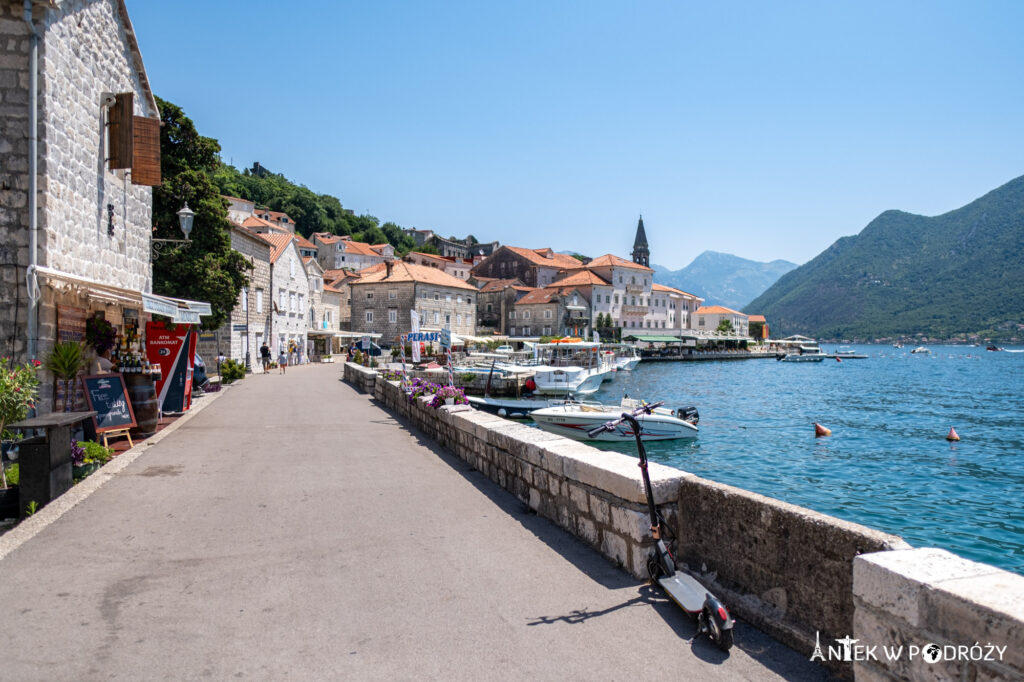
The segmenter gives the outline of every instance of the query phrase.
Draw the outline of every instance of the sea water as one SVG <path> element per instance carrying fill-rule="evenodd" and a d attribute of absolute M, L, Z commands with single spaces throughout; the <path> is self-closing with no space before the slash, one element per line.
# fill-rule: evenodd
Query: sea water
<path fill-rule="evenodd" d="M 817 363 L 784 363 L 769 359 L 687 362 L 643 362 L 633 372 L 620 372 L 592 398 L 616 404 L 623 394 L 676 407 L 695 405 L 700 412 L 699 437 L 694 442 L 666 441 L 646 443 L 650 459 L 705 477 L 901 536 L 911 545 L 942 547 L 964 557 L 1024 574 L 1024 353 L 986 351 L 984 347 L 931 345 L 931 354 L 912 354 L 909 348 L 860 345 L 851 348 L 869 358 Z M 815 437 L 814 421 L 832 430 L 831 437 Z M 600 445 L 635 454 L 635 446 Z M 952 426 L 962 440 L 946 441 Z M 836 348 L 823 343 L 827 353 Z"/>

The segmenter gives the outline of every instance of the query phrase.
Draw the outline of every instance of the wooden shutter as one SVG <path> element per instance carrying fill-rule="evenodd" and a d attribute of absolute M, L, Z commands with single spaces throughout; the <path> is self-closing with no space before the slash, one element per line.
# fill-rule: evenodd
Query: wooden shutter
<path fill-rule="evenodd" d="M 157 186 L 161 184 L 160 125 L 160 119 L 135 116 L 134 121 L 134 141 L 132 170 L 131 177 L 132 183 L 138 185 Z"/>
<path fill-rule="evenodd" d="M 109 169 L 131 168 L 133 164 L 133 92 L 115 94 L 115 104 L 108 109 L 108 135 Z"/>

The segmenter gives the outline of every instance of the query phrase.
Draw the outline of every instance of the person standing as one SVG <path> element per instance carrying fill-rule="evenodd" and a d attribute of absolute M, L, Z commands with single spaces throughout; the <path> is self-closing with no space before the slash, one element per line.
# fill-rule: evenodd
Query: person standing
<path fill-rule="evenodd" d="M 278 362 L 279 368 L 279 374 L 285 374 L 287 369 L 288 361 L 288 355 L 285 349 L 283 347 L 279 354 Z"/>
<path fill-rule="evenodd" d="M 267 373 L 269 369 L 269 365 L 271 361 L 271 354 L 270 349 L 266 342 L 264 341 L 260 348 L 260 354 L 264 373 Z"/>

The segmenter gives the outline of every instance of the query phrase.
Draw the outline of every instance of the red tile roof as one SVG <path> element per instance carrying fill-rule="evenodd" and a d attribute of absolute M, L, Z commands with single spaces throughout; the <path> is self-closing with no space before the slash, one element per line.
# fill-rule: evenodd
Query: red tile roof
<path fill-rule="evenodd" d="M 316 245 L 311 242 L 307 239 L 301 235 L 295 233 L 294 239 L 298 244 L 301 248 L 312 249 L 317 249 Z"/>
<path fill-rule="evenodd" d="M 512 287 L 518 289 L 529 289 L 520 280 L 512 278 L 514 279 L 495 279 L 487 281 L 480 289 L 481 292 L 493 292 L 500 291 L 508 287 Z"/>
<path fill-rule="evenodd" d="M 272 249 L 270 262 L 275 263 L 293 241 L 291 233 L 269 233 L 257 235 L 272 245 Z"/>
<path fill-rule="evenodd" d="M 670 293 L 675 293 L 683 295 L 694 298 L 700 298 L 696 296 L 688 293 L 681 290 L 670 287 L 656 283 L 652 283 L 652 291 L 660 291 Z"/>
<path fill-rule="evenodd" d="M 719 305 L 713 305 L 711 306 L 702 306 L 698 307 L 695 313 L 700 314 L 721 314 L 746 316 L 742 313 Z"/>
<path fill-rule="evenodd" d="M 767 321 L 764 315 L 748 315 L 748 322 L 760 322 L 762 323 Z"/>
<path fill-rule="evenodd" d="M 511 251 L 525 258 L 535 265 L 564 269 L 580 267 L 581 262 L 574 257 L 563 254 L 556 253 L 549 248 L 539 249 L 530 249 L 518 247 L 506 246 Z"/>
<path fill-rule="evenodd" d="M 412 282 L 432 284 L 440 286 L 470 290 L 475 292 L 476 288 L 464 281 L 436 268 L 400 261 L 393 261 L 390 276 L 387 271 L 387 263 L 382 263 L 371 266 L 360 271 L 361 278 L 353 284 L 383 282 Z"/>
<path fill-rule="evenodd" d="M 633 262 L 612 254 L 605 254 L 594 259 L 585 265 L 588 268 L 603 267 L 622 267 L 636 269 L 653 272 L 653 269 Z"/>
<path fill-rule="evenodd" d="M 554 286 L 569 286 L 582 287 L 598 285 L 601 286 L 609 286 L 610 283 L 595 273 L 585 268 L 580 268 L 573 270 L 564 270 L 560 275 L 552 284 Z"/>

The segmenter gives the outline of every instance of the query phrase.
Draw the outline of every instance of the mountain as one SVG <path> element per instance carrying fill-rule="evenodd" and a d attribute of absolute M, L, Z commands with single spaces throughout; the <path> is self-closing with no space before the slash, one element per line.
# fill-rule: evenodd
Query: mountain
<path fill-rule="evenodd" d="M 798 266 L 787 261 L 777 260 L 767 263 L 752 261 L 728 254 L 710 251 L 704 251 L 691 264 L 681 270 L 673 271 L 658 265 L 652 266 L 655 271 L 654 280 L 661 284 L 673 287 L 704 298 L 706 305 L 718 304 L 738 310 L 762 293 L 782 276 Z"/>
<path fill-rule="evenodd" d="M 1024 321 L 1024 175 L 961 208 L 932 218 L 894 210 L 883 212 L 855 236 L 841 238 L 814 259 L 787 274 L 746 307 L 744 312 L 765 314 L 775 337 L 798 333 L 821 338 L 869 340 L 879 338 L 920 335 L 945 339 L 974 334 L 995 339 L 1010 339 L 1022 336 Z"/>

